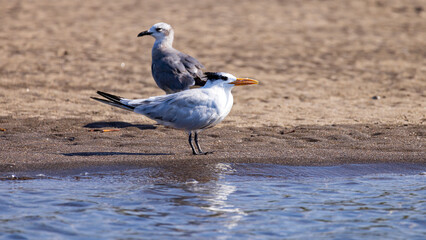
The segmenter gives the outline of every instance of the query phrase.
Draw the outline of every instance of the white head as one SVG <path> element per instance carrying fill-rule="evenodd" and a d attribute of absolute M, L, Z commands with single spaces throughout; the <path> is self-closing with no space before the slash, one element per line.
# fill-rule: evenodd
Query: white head
<path fill-rule="evenodd" d="M 258 84 L 258 81 L 252 79 L 244 78 L 238 78 L 232 75 L 232 74 L 221 72 L 206 72 L 205 74 L 206 82 L 205 87 L 217 86 L 221 86 L 224 88 L 228 88 L 232 89 L 235 86 Z"/>
<path fill-rule="evenodd" d="M 145 31 L 142 32 L 138 34 L 138 37 L 143 37 L 141 36 L 149 35 L 153 36 L 156 40 L 156 44 L 167 44 L 171 47 L 173 42 L 174 34 L 173 28 L 168 24 L 163 22 L 161 22 L 153 25 L 149 30 Z"/>

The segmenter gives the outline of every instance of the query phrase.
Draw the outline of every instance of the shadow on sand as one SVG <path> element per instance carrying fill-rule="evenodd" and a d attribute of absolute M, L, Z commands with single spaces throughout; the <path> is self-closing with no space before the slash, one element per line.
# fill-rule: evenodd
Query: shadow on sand
<path fill-rule="evenodd" d="M 143 156 L 148 155 L 154 156 L 161 155 L 172 155 L 174 154 L 166 153 L 139 153 L 121 152 L 77 152 L 73 153 L 62 153 L 62 155 L 67 156 L 105 156 L 124 155 L 139 155 Z"/>
<path fill-rule="evenodd" d="M 141 130 L 152 129 L 156 129 L 157 127 L 153 125 L 147 124 L 133 124 L 125 122 L 92 122 L 94 123 L 90 123 L 84 126 L 85 128 L 89 128 L 93 129 L 98 128 L 120 128 L 135 127 L 140 129 Z"/>
<path fill-rule="evenodd" d="M 116 121 L 118 122 L 96 122 L 90 123 L 82 127 L 94 129 L 101 128 L 122 128 L 135 127 L 140 129 L 141 130 L 154 129 L 158 128 L 156 126 L 148 124 L 133 124 L 125 122 L 120 122 Z M 122 155 L 126 155 L 131 156 L 129 155 L 149 156 L 168 155 L 172 155 L 174 154 L 166 153 L 142 153 L 122 152 L 77 152 L 73 153 L 62 153 L 62 155 L 67 156 L 109 156 Z"/>

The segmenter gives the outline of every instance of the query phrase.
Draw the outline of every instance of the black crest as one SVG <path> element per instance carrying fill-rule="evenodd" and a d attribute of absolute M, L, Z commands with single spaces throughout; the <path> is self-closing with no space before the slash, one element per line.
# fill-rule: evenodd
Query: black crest
<path fill-rule="evenodd" d="M 223 75 L 221 74 L 223 73 L 217 72 L 206 72 L 204 73 L 207 80 L 215 81 L 216 80 L 224 80 L 224 81 L 228 80 L 228 77 Z"/>

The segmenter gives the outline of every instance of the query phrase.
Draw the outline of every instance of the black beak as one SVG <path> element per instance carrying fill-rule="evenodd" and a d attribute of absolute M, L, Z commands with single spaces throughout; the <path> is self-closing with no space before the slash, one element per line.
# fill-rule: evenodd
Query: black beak
<path fill-rule="evenodd" d="M 146 35 L 150 35 L 153 33 L 148 31 L 144 31 L 140 33 L 139 33 L 137 37 L 141 37 Z"/>

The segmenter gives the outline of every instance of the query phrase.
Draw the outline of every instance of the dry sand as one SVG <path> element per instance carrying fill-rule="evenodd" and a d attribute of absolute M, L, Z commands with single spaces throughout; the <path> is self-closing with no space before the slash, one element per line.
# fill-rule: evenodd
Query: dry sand
<path fill-rule="evenodd" d="M 223 0 L 191 1 L 46 1 L 0 1 L 0 127 L 6 131 L 0 131 L 0 171 L 40 169 L 60 169 L 77 167 L 127 164 L 141 166 L 161 164 L 173 165 L 218 162 L 250 162 L 307 165 L 377 162 L 425 162 L 426 78 L 426 3 L 420 0 L 370 1 L 227 1 Z M 174 47 L 199 59 L 209 71 L 226 71 L 240 77 L 249 77 L 261 81 L 259 85 L 234 89 L 234 107 L 227 119 L 216 127 L 201 133 L 201 144 L 207 150 L 213 150 L 214 154 L 203 156 L 192 156 L 185 133 L 160 126 L 142 116 L 102 105 L 89 99 L 98 89 L 131 98 L 140 98 L 163 94 L 156 86 L 150 74 L 152 37 L 136 38 L 137 34 L 159 21 L 170 23 L 175 29 Z M 88 131 L 100 128 L 117 128 L 121 131 L 104 133 Z"/>

